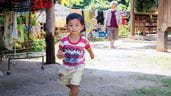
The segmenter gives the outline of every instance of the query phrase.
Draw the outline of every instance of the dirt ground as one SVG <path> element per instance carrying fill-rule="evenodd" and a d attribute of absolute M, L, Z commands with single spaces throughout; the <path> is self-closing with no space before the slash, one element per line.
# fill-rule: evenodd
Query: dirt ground
<path fill-rule="evenodd" d="M 117 48 L 113 49 L 109 47 L 109 42 L 105 41 L 97 42 L 91 44 L 94 50 L 96 56 L 94 60 L 91 60 L 87 53 L 86 56 L 86 68 L 82 80 L 80 87 L 80 91 L 79 96 L 149 96 L 151 95 L 142 95 L 138 89 L 152 87 L 157 87 L 162 88 L 163 86 L 159 79 L 160 78 L 171 78 L 171 63 L 167 63 L 167 59 L 158 60 L 161 56 L 171 58 L 170 49 L 168 53 L 162 53 L 155 50 L 156 46 L 156 42 L 148 43 L 140 42 L 136 43 L 130 42 L 126 42 L 123 40 L 118 40 L 116 43 Z M 58 80 L 57 73 L 59 65 L 55 64 L 47 65 L 46 66 L 45 70 L 41 70 L 41 66 L 40 59 L 33 59 L 27 60 L 14 61 L 11 70 L 12 74 L 8 76 L 4 75 L 0 77 L 0 96 L 67 96 L 68 89 L 59 83 Z M 3 60 L 0 64 L 0 69 L 5 75 L 7 65 L 7 61 Z M 57 60 L 57 62 L 61 63 L 61 60 Z M 156 94 L 151 96 L 161 96 Z M 164 62 L 161 60 L 165 60 Z"/>

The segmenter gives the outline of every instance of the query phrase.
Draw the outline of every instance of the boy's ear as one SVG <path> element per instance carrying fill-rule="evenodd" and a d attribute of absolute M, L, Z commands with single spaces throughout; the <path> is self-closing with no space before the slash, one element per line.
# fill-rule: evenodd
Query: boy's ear
<path fill-rule="evenodd" d="M 84 30 L 84 25 L 82 25 L 82 30 Z"/>
<path fill-rule="evenodd" d="M 81 32 L 85 31 L 84 28 L 86 26 L 82 25 L 81 28 L 82 29 Z"/>

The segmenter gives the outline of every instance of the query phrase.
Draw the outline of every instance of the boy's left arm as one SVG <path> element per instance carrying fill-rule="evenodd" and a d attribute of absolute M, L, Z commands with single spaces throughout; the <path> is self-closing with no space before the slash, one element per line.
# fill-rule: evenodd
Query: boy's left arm
<path fill-rule="evenodd" d="M 94 59 L 94 54 L 91 47 L 90 47 L 86 49 L 90 55 L 91 59 Z"/>

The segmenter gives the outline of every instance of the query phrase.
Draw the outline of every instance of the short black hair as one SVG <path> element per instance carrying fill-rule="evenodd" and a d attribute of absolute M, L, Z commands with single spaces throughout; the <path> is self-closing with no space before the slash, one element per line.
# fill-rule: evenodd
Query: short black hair
<path fill-rule="evenodd" d="M 80 21 L 81 25 L 85 25 L 84 19 L 80 14 L 76 13 L 70 13 L 66 18 L 66 23 L 67 25 L 69 21 L 74 19 L 78 19 Z"/>

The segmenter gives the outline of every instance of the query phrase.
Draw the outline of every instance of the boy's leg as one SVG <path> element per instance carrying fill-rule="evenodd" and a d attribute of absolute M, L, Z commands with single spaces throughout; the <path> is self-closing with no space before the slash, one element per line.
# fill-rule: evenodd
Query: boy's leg
<path fill-rule="evenodd" d="M 79 85 L 70 85 L 71 91 L 70 89 L 71 96 L 78 96 L 79 89 Z"/>
<path fill-rule="evenodd" d="M 80 83 L 82 75 L 84 71 L 85 70 L 76 70 L 72 75 L 72 77 L 70 81 L 70 85 L 69 86 L 71 90 L 70 89 L 71 95 L 72 96 L 78 96 L 79 88 Z"/>

